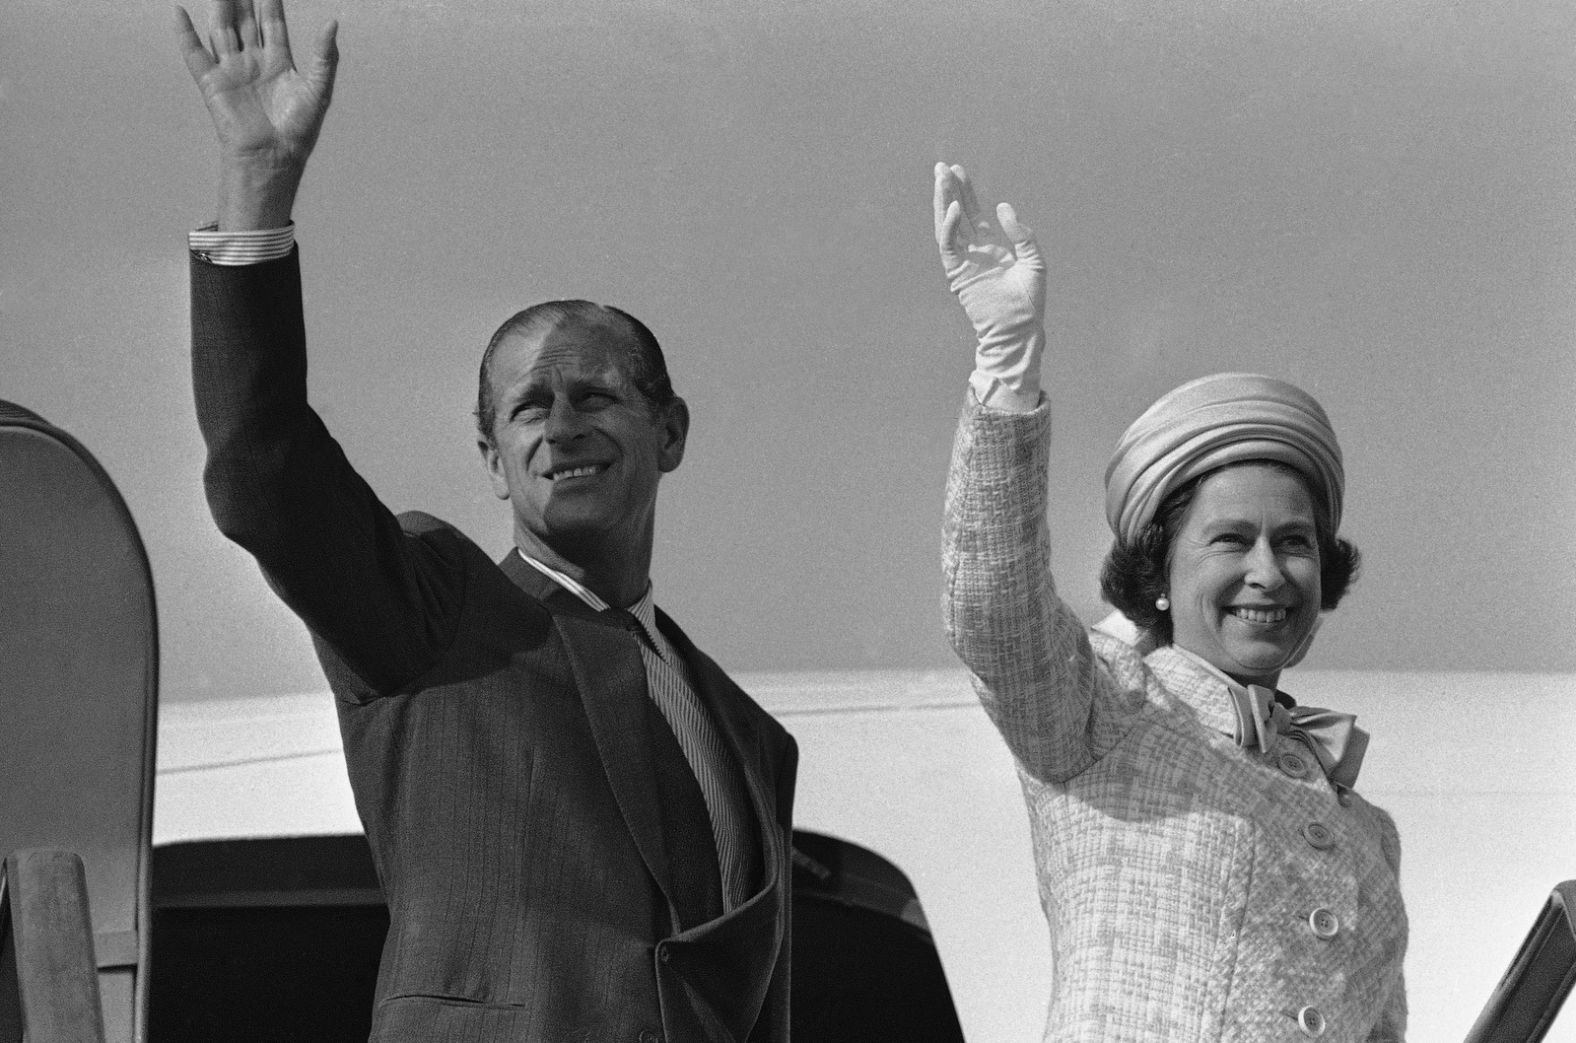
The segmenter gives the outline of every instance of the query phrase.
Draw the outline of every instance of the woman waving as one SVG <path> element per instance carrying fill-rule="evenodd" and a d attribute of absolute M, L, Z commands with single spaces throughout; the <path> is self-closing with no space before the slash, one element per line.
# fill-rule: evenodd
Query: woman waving
<path fill-rule="evenodd" d="M 1049 923 L 1054 966 L 1047 1040 L 1057 1043 L 1263 1043 L 1270 1040 L 1399 1041 L 1406 1025 L 1402 965 L 1408 929 L 1397 878 L 1399 848 L 1393 821 L 1357 793 L 1357 774 L 1367 738 L 1347 715 L 1300 706 L 1278 688 L 1281 673 L 1307 651 L 1321 612 L 1335 608 L 1356 573 L 1357 550 L 1339 537 L 1344 478 L 1340 448 L 1323 409 L 1306 392 L 1270 377 L 1230 372 L 1189 382 L 1160 398 L 1122 435 L 1106 473 L 1107 517 L 1116 538 L 1102 576 L 1102 590 L 1138 631 L 1119 636 L 1086 627 L 1056 595 L 1046 522 L 1049 407 L 1040 390 L 1045 266 L 1035 239 L 1008 204 L 982 215 L 962 167 L 936 166 L 935 229 L 944 269 L 977 334 L 976 364 L 957 434 L 947 486 L 944 535 L 944 616 L 949 637 L 1016 761 L 1029 811 L 1042 905 Z"/>

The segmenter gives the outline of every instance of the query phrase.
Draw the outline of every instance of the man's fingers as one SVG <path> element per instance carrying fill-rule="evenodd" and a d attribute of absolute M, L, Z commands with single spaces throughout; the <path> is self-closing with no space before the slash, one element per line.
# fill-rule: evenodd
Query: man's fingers
<path fill-rule="evenodd" d="M 261 0 L 257 7 L 257 18 L 264 48 L 282 50 L 288 57 L 290 49 L 287 25 L 282 0 Z"/>
<path fill-rule="evenodd" d="M 252 0 L 237 0 L 236 9 L 236 34 L 242 50 L 260 48 L 262 42 Z"/>
<path fill-rule="evenodd" d="M 237 35 L 238 12 L 235 0 L 214 0 L 210 8 L 209 25 L 209 43 L 216 58 L 236 52 L 239 48 L 239 39 Z"/>
<path fill-rule="evenodd" d="M 185 9 L 176 6 L 176 30 L 180 51 L 187 67 L 194 79 L 200 79 L 215 65 L 215 60 L 203 43 Z"/>
<path fill-rule="evenodd" d="M 339 56 L 337 44 L 338 20 L 331 20 L 320 32 L 315 43 L 311 68 L 307 71 L 307 77 L 326 104 L 332 94 Z"/>

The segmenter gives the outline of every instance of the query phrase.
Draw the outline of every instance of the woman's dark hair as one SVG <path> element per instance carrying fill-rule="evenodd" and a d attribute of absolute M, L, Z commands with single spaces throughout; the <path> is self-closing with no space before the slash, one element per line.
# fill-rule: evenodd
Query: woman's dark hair
<path fill-rule="evenodd" d="M 1185 483 L 1169 494 L 1159 507 L 1153 520 L 1131 545 L 1116 540 L 1101 569 L 1101 594 L 1160 646 L 1172 644 L 1173 632 L 1170 613 L 1156 609 L 1156 598 L 1168 593 L 1172 546 L 1202 480 L 1217 472 L 1212 470 Z M 1361 554 L 1350 541 L 1335 536 L 1324 521 L 1328 511 L 1319 494 L 1305 481 L 1316 507 L 1316 539 L 1320 557 L 1321 609 L 1327 611 L 1335 609 L 1358 576 Z M 1295 469 L 1273 461 L 1245 461 L 1274 467 L 1302 477 Z"/>

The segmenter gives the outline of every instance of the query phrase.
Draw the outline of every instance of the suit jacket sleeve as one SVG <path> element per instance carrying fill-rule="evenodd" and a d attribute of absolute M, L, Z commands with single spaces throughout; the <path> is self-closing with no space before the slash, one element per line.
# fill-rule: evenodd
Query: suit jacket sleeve
<path fill-rule="evenodd" d="M 1043 781 L 1065 781 L 1086 769 L 1118 740 L 1142 702 L 1142 689 L 1118 684 L 1092 649 L 1084 625 L 1056 593 L 1050 569 L 1050 545 L 1046 521 L 1046 473 L 1050 423 L 1047 403 L 1028 413 L 1011 413 L 983 408 L 970 393 L 958 427 L 947 484 L 943 534 L 944 626 L 954 649 L 971 672 L 976 693 L 1022 768 Z"/>
<path fill-rule="evenodd" d="M 464 571 L 453 548 L 409 536 L 356 472 L 307 401 L 307 367 L 298 250 L 282 260 L 241 267 L 222 267 L 191 257 L 194 390 L 199 424 L 208 452 L 204 476 L 209 505 L 221 531 L 255 556 L 272 588 L 375 694 L 388 694 L 417 679 L 437 661 L 453 638 L 464 592 Z"/>

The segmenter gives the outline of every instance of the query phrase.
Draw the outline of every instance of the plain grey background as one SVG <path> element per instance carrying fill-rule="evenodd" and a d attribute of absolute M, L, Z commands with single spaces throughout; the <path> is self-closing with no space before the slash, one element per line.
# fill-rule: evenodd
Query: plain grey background
<path fill-rule="evenodd" d="M 1050 3 L 835 0 L 747 4 L 697 0 L 298 0 L 289 9 L 298 50 L 330 15 L 342 20 L 338 93 L 298 207 L 315 402 L 349 454 L 391 506 L 437 512 L 501 553 L 509 526 L 479 467 L 470 416 L 480 347 L 511 311 L 544 297 L 583 296 L 629 308 L 657 332 L 695 417 L 687 462 L 663 486 L 656 561 L 657 598 L 730 670 L 953 666 L 939 633 L 939 510 L 952 428 L 970 365 L 971 336 L 940 275 L 930 228 L 930 167 L 939 158 L 967 164 L 989 198 L 1014 200 L 1050 254 L 1049 391 L 1057 412 L 1051 523 L 1062 590 L 1091 619 L 1101 613 L 1094 576 L 1107 543 L 1100 484 L 1110 446 L 1147 402 L 1183 379 L 1228 368 L 1266 371 L 1303 384 L 1329 409 L 1349 458 L 1346 533 L 1365 551 L 1366 573 L 1308 658 L 1318 668 L 1551 671 L 1576 670 L 1576 433 L 1571 422 L 1576 320 L 1576 5 L 1564 2 L 1112 0 Z M 303 630 L 206 518 L 189 385 L 184 232 L 212 216 L 215 159 L 209 120 L 176 52 L 171 4 L 12 0 L 0 15 L 0 390 L 82 438 L 120 485 L 148 543 L 158 587 L 166 699 L 321 689 Z"/>

